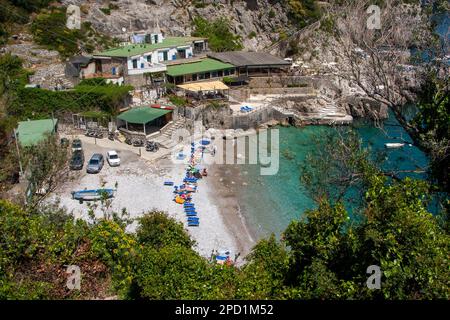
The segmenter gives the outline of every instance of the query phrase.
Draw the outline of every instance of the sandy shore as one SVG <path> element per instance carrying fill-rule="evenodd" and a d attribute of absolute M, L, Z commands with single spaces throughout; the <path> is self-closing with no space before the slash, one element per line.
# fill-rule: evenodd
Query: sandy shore
<path fill-rule="evenodd" d="M 88 214 L 89 208 L 87 202 L 82 204 L 72 199 L 71 192 L 75 190 L 92 189 L 103 187 L 114 188 L 117 184 L 117 192 L 110 209 L 116 212 L 121 212 L 124 207 L 132 219 L 136 218 L 153 209 L 167 212 L 172 217 L 183 223 L 190 234 L 197 243 L 195 248 L 203 257 L 210 257 L 212 250 L 228 249 L 234 254 L 240 253 L 240 257 L 237 262 L 239 266 L 243 261 L 243 257 L 248 254 L 254 244 L 254 240 L 239 211 L 239 206 L 231 188 L 229 188 L 233 175 L 218 166 L 212 166 L 208 167 L 210 174 L 198 182 L 198 191 L 193 194 L 193 201 L 196 206 L 200 223 L 200 227 L 187 227 L 186 219 L 182 206 L 173 202 L 173 187 L 163 186 L 165 180 L 174 181 L 175 185 L 181 184 L 185 173 L 185 166 L 180 164 L 173 164 L 169 158 L 165 158 L 151 162 L 145 161 L 136 154 L 125 149 L 121 151 L 119 143 L 116 149 L 120 156 L 122 162 L 120 167 L 111 168 L 105 161 L 105 165 L 100 174 L 86 174 L 85 169 L 73 173 L 69 180 L 59 188 L 47 200 L 52 202 L 57 201 L 77 218 L 89 219 Z M 95 151 L 106 154 L 107 149 L 95 144 L 84 142 L 86 163 Z M 104 214 L 99 207 L 93 210 L 98 218 Z M 134 229 L 136 224 L 132 224 L 130 231 Z"/>
<path fill-rule="evenodd" d="M 212 193 L 220 195 L 214 199 L 219 204 L 220 212 L 225 224 L 229 230 L 229 232 L 235 236 L 236 244 L 242 259 L 248 254 L 256 243 L 257 238 L 255 232 L 247 222 L 242 212 L 237 195 L 241 187 L 245 187 L 246 182 L 242 178 L 239 166 L 233 165 L 212 165 L 210 168 L 210 176 L 213 178 L 208 180 L 208 183 L 214 186 L 208 190 Z"/>

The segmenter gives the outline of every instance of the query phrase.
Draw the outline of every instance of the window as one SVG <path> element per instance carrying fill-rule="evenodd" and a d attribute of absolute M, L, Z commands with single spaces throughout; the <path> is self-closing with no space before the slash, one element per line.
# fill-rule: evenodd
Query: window
<path fill-rule="evenodd" d="M 212 75 L 208 72 L 206 73 L 205 74 L 205 79 L 209 79 L 211 76 Z"/>
<path fill-rule="evenodd" d="M 138 67 L 138 63 L 137 59 L 133 59 L 132 61 L 132 65 L 133 69 L 137 69 Z"/>
<path fill-rule="evenodd" d="M 152 62 L 152 55 L 148 55 L 146 58 L 147 62 L 150 63 Z"/>
<path fill-rule="evenodd" d="M 198 79 L 197 74 L 193 74 L 192 77 L 192 81 L 196 81 Z"/>
<path fill-rule="evenodd" d="M 217 78 L 218 77 L 218 73 L 219 72 L 215 71 L 211 73 L 211 78 Z"/>
<path fill-rule="evenodd" d="M 228 76 L 229 74 L 229 70 L 225 70 L 224 73 L 225 76 Z"/>
<path fill-rule="evenodd" d="M 218 71 L 218 77 L 223 77 L 223 70 L 219 70 L 221 71 Z"/>

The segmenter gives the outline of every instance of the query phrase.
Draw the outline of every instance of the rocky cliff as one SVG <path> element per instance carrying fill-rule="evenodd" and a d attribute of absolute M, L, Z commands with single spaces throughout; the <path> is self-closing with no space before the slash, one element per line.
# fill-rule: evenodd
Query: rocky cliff
<path fill-rule="evenodd" d="M 95 29 L 103 33 L 120 38 L 125 37 L 132 32 L 150 30 L 159 22 L 162 31 L 167 35 L 177 36 L 190 35 L 192 31 L 192 21 L 194 17 L 199 16 L 212 20 L 223 17 L 228 18 L 235 33 L 241 36 L 245 48 L 255 50 L 263 48 L 278 40 L 280 32 L 286 32 L 290 25 L 287 16 L 285 1 L 279 0 L 199 0 L 195 1 L 186 0 L 62 0 L 62 4 L 66 6 L 72 4 L 80 7 L 82 21 L 88 21 L 92 23 Z"/>

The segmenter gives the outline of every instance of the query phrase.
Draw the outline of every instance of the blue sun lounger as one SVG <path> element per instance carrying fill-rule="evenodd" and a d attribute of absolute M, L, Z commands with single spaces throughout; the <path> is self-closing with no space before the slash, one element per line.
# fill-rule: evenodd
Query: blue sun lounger
<path fill-rule="evenodd" d="M 199 222 L 188 222 L 188 226 L 191 227 L 198 227 L 199 226 Z"/>
<path fill-rule="evenodd" d="M 165 181 L 164 184 L 166 186 L 173 186 L 174 184 L 174 182 L 170 181 Z"/>
<path fill-rule="evenodd" d="M 187 221 L 190 222 L 188 221 L 197 222 L 199 221 L 199 218 L 197 217 L 188 217 Z"/>
<path fill-rule="evenodd" d="M 195 212 L 191 212 L 193 213 L 186 213 L 186 216 L 189 217 L 197 216 L 197 213 Z"/>

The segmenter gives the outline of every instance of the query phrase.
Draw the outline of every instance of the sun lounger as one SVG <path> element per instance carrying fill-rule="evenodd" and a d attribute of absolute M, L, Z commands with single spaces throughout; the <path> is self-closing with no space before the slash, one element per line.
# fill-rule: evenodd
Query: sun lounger
<path fill-rule="evenodd" d="M 166 186 L 173 186 L 174 184 L 174 182 L 170 181 L 165 181 L 164 184 Z"/>
<path fill-rule="evenodd" d="M 197 213 L 195 212 L 191 212 L 193 213 L 186 213 L 186 216 L 190 217 L 195 216 L 197 216 Z"/>
<path fill-rule="evenodd" d="M 188 222 L 188 226 L 193 227 L 199 226 L 199 223 L 197 222 Z"/>
<path fill-rule="evenodd" d="M 199 218 L 197 217 L 188 217 L 187 221 L 190 222 L 190 221 L 194 222 L 198 222 L 199 220 Z"/>

